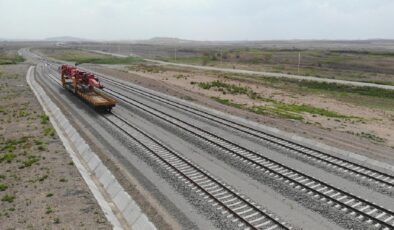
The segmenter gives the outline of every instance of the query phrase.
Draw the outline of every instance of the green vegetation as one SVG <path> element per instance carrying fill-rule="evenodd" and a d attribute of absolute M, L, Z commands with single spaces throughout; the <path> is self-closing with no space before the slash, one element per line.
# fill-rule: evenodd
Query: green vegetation
<path fill-rule="evenodd" d="M 370 133 L 360 132 L 362 133 L 358 133 L 355 135 L 360 136 L 361 136 L 361 137 L 369 139 L 375 142 L 382 143 L 386 141 L 382 138 Z"/>
<path fill-rule="evenodd" d="M 53 137 L 55 134 L 55 130 L 54 129 L 50 127 L 45 127 L 47 128 L 44 128 L 43 132 L 45 136 L 49 136 Z"/>
<path fill-rule="evenodd" d="M 246 109 L 257 114 L 266 115 L 288 119 L 298 120 L 302 120 L 303 118 L 303 116 L 299 114 L 289 111 L 284 110 L 274 106 L 253 106 Z"/>
<path fill-rule="evenodd" d="M 73 61 L 77 65 L 85 63 L 98 64 L 130 64 L 136 62 L 142 61 L 142 59 L 137 57 L 114 57 L 110 56 L 108 57 L 98 58 L 94 58 L 82 57 L 69 60 L 66 61 Z"/>
<path fill-rule="evenodd" d="M 17 146 L 21 144 L 26 142 L 26 138 L 22 138 L 18 140 L 12 139 L 6 140 L 5 142 L 0 145 L 2 145 L 1 150 L 1 151 L 5 151 L 11 153 L 15 150 Z"/>
<path fill-rule="evenodd" d="M 39 161 L 39 158 L 33 155 L 31 156 L 29 156 L 28 159 L 22 162 L 22 166 L 20 166 L 20 168 L 24 168 L 32 166 L 33 164 Z"/>
<path fill-rule="evenodd" d="M 48 214 L 52 213 L 54 211 L 51 209 L 52 208 L 48 206 L 45 213 Z"/>
<path fill-rule="evenodd" d="M 180 63 L 199 65 L 219 66 L 229 68 L 238 68 L 250 70 L 295 74 L 345 80 L 371 82 L 381 84 L 394 85 L 394 68 L 394 52 L 380 52 L 349 50 L 306 49 L 280 49 L 258 48 L 244 48 L 238 47 L 231 48 L 213 47 L 208 49 L 194 48 L 179 50 L 185 55 L 178 55 L 175 61 L 172 55 L 159 57 L 161 60 Z M 301 62 L 300 69 L 298 69 L 298 58 L 299 52 L 301 55 Z"/>
<path fill-rule="evenodd" d="M 304 104 L 299 105 L 297 104 L 288 104 L 276 101 L 275 103 L 274 101 L 274 106 L 277 110 L 282 111 L 284 111 L 294 113 L 306 113 L 323 116 L 337 118 L 353 118 L 351 117 L 339 114 L 336 112 L 325 109 L 319 108 Z"/>
<path fill-rule="evenodd" d="M 0 191 L 5 191 L 8 187 L 8 186 L 4 184 L 0 184 Z"/>
<path fill-rule="evenodd" d="M 356 94 L 360 95 L 367 96 L 382 98 L 387 98 L 394 99 L 394 92 L 393 90 L 389 90 L 377 88 L 367 87 L 362 87 L 346 85 L 339 84 L 322 82 L 310 81 L 303 80 L 301 81 L 292 81 L 294 82 L 300 87 L 312 89 L 317 90 L 323 90 L 327 91 L 340 92 L 352 94 Z"/>
<path fill-rule="evenodd" d="M 212 88 L 216 88 L 219 91 L 223 92 L 223 94 L 227 94 L 227 93 L 235 95 L 247 95 L 249 98 L 254 99 L 261 99 L 259 95 L 250 88 L 248 87 L 232 84 L 226 83 L 222 81 L 218 80 L 210 82 L 201 82 L 197 84 L 200 88 L 208 90 Z M 193 85 L 196 82 L 192 82 Z"/>
<path fill-rule="evenodd" d="M 59 218 L 55 218 L 54 220 L 54 224 L 59 224 L 60 223 L 60 219 Z"/>
<path fill-rule="evenodd" d="M 254 92 L 251 88 L 239 85 L 231 84 L 218 80 L 210 82 L 203 82 L 197 83 L 192 81 L 191 84 L 197 84 L 200 88 L 204 89 L 209 90 L 213 88 L 226 94 L 241 95 L 247 95 L 250 99 L 255 100 L 262 101 L 266 103 L 266 105 L 261 106 L 249 106 L 232 102 L 230 100 L 217 97 L 211 97 L 216 101 L 223 104 L 237 108 L 242 109 L 248 110 L 257 114 L 269 115 L 279 117 L 290 119 L 301 120 L 303 119 L 302 113 L 307 113 L 315 115 L 338 118 L 356 118 L 354 117 L 346 116 L 333 111 L 330 111 L 326 109 L 314 107 L 309 105 L 303 104 L 291 104 L 285 103 L 275 100 L 266 98 L 262 98 L 258 93 Z"/>
<path fill-rule="evenodd" d="M 234 103 L 229 100 L 230 99 L 225 99 L 218 97 L 211 97 L 211 98 L 220 103 L 226 105 L 231 106 L 236 108 L 241 109 L 245 108 L 246 105 L 242 104 Z"/>
<path fill-rule="evenodd" d="M 210 97 L 219 103 L 241 109 L 247 110 L 254 113 L 263 115 L 267 115 L 275 117 L 279 117 L 287 119 L 303 120 L 302 114 L 306 113 L 323 116 L 337 118 L 343 118 L 348 119 L 355 118 L 357 117 L 351 117 L 336 113 L 336 112 L 303 104 L 300 105 L 296 104 L 288 104 L 270 99 L 268 104 L 263 106 L 248 106 L 244 104 L 240 104 L 232 102 L 228 99 L 224 99 L 219 97 Z"/>
<path fill-rule="evenodd" d="M 160 73 L 164 72 L 164 68 L 160 66 L 154 65 L 150 65 L 142 63 L 137 63 L 139 64 L 135 64 L 128 66 L 128 69 L 133 71 L 142 72 L 147 73 L 145 72 L 152 73 Z"/>
<path fill-rule="evenodd" d="M 14 195 L 9 195 L 7 194 L 3 196 L 1 200 L 1 201 L 6 202 L 12 203 L 14 201 L 15 197 Z"/>
<path fill-rule="evenodd" d="M 6 163 L 11 163 L 12 161 L 16 156 L 15 154 L 11 153 L 5 153 L 7 154 L 0 155 L 0 163 L 4 161 L 8 162 Z"/>
<path fill-rule="evenodd" d="M 41 124 L 47 124 L 49 120 L 49 117 L 46 115 L 45 114 L 41 114 L 39 117 L 41 121 Z"/>
<path fill-rule="evenodd" d="M 321 82 L 283 78 L 265 77 L 260 77 L 248 75 L 234 74 L 225 74 L 224 78 L 255 84 L 261 84 L 270 87 L 287 91 L 291 93 L 304 95 L 309 94 L 314 94 L 332 97 L 340 101 L 373 108 L 378 108 L 388 110 L 394 110 L 393 102 L 394 96 L 394 91 L 390 90 L 368 87 L 363 87 Z M 223 76 L 223 73 L 212 72 L 219 76 Z"/>
<path fill-rule="evenodd" d="M 92 53 L 84 51 L 69 49 L 57 49 L 50 51 L 45 52 L 51 57 L 62 60 L 73 62 L 77 65 L 85 63 L 98 64 L 130 64 L 142 61 L 142 59 L 138 57 L 117 57 L 109 55 L 100 54 Z"/>
<path fill-rule="evenodd" d="M 19 63 L 23 62 L 26 60 L 21 56 L 19 56 L 19 55 L 15 53 L 9 54 L 4 52 L 0 52 L 0 65 L 18 64 Z"/>

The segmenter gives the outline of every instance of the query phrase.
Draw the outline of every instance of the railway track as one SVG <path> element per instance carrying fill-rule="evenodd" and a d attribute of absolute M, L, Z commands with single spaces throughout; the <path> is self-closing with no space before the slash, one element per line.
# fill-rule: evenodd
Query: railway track
<path fill-rule="evenodd" d="M 240 132 L 247 134 L 273 146 L 299 156 L 307 160 L 326 165 L 342 173 L 346 173 L 355 177 L 372 181 L 389 189 L 393 188 L 394 184 L 394 176 L 374 169 L 369 168 L 360 164 L 331 155 L 318 150 L 307 147 L 299 144 L 247 126 L 201 110 L 192 107 L 161 96 L 150 93 L 129 85 L 122 84 L 118 82 L 100 75 L 101 79 L 117 86 L 121 88 L 129 91 L 160 102 L 185 111 L 187 112 L 225 126 Z"/>
<path fill-rule="evenodd" d="M 390 210 L 384 208 L 374 203 L 344 191 L 308 175 L 304 174 L 272 160 L 257 153 L 230 142 L 213 134 L 186 123 L 178 119 L 139 102 L 134 101 L 130 98 L 126 96 L 109 89 L 105 89 L 108 93 L 127 103 L 163 120 L 199 138 L 208 144 L 221 149 L 225 153 L 249 165 L 290 186 L 303 192 L 313 198 L 317 200 L 323 201 L 335 208 L 379 229 L 394 229 L 394 213 Z"/>
<path fill-rule="evenodd" d="M 271 177 L 286 184 L 294 189 L 298 190 L 309 196 L 313 199 L 325 202 L 335 208 L 379 229 L 394 229 L 394 212 L 369 201 L 328 184 L 313 177 L 300 172 L 266 157 L 260 154 L 228 141 L 214 134 L 182 121 L 168 114 L 162 112 L 149 106 L 133 100 L 126 96 L 109 89 L 105 89 L 106 92 L 130 105 L 139 109 L 151 115 L 161 119 L 168 123 L 181 129 L 198 138 L 207 144 L 220 149 L 223 152 L 257 170 L 261 171 Z"/>
<path fill-rule="evenodd" d="M 130 138 L 137 142 L 148 155 L 159 161 L 161 165 L 190 187 L 194 192 L 198 194 L 218 210 L 227 218 L 230 218 L 233 223 L 239 222 L 238 227 L 244 227 L 250 229 L 292 229 L 286 223 L 281 222 L 266 210 L 262 209 L 249 199 L 238 193 L 232 188 L 214 177 L 204 170 L 179 154 L 173 151 L 150 136 L 141 130 L 134 126 L 118 115 L 113 113 L 103 116 L 110 122 Z"/>
<path fill-rule="evenodd" d="M 190 189 L 209 203 L 227 219 L 236 224 L 238 228 L 251 229 L 264 229 L 268 230 L 279 229 L 293 229 L 288 224 L 280 220 L 265 209 L 263 209 L 250 199 L 240 194 L 233 188 L 213 176 L 208 172 L 181 155 L 173 151 L 143 131 L 133 125 L 120 116 L 112 112 L 112 113 L 102 115 L 107 121 L 119 129 L 127 136 L 136 142 L 145 152 L 148 155 L 157 161 L 162 166 L 180 180 L 184 182 Z M 61 84 L 51 73 L 48 77 L 61 87 Z"/>

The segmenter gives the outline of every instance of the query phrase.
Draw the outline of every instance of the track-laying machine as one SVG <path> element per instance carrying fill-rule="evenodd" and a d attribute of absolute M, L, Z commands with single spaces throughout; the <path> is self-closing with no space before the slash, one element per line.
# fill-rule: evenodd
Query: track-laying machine
<path fill-rule="evenodd" d="M 61 82 L 64 88 L 65 88 L 84 100 L 89 104 L 95 108 L 102 111 L 110 111 L 116 105 L 116 101 L 101 91 L 104 87 L 95 75 L 91 73 L 79 70 L 74 66 L 64 64 L 58 69 L 61 73 Z"/>

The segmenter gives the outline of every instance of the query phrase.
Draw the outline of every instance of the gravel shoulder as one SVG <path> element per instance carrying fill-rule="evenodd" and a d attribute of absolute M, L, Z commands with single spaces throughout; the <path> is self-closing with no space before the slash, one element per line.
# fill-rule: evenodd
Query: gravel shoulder
<path fill-rule="evenodd" d="M 0 229 L 71 229 L 75 228 L 92 229 L 113 229 L 100 208 L 55 132 L 48 119 L 25 80 L 28 64 L 0 65 L 0 84 L 1 90 L 0 111 L 0 146 Z"/>

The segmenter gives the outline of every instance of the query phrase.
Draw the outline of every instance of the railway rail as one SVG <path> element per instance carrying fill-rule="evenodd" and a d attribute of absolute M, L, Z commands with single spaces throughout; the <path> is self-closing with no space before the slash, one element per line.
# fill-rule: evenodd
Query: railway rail
<path fill-rule="evenodd" d="M 295 189 L 299 190 L 313 198 L 323 201 L 335 208 L 346 213 L 375 226 L 376 228 L 385 229 L 394 229 L 394 212 L 362 198 L 342 190 L 317 179 L 268 158 L 260 154 L 228 141 L 214 134 L 182 121 L 170 115 L 131 99 L 131 98 L 109 89 L 105 89 L 106 92 L 130 105 L 139 109 L 149 114 L 165 121 L 172 125 L 177 127 L 204 141 L 205 143 L 218 148 L 228 155 L 249 165 L 273 178 L 283 182 Z"/>
<path fill-rule="evenodd" d="M 342 190 L 317 179 L 268 158 L 260 154 L 228 141 L 214 134 L 184 122 L 170 115 L 142 103 L 133 100 L 129 97 L 121 94 L 110 89 L 105 89 L 106 92 L 128 104 L 162 120 L 183 130 L 200 139 L 210 145 L 218 148 L 232 157 L 241 161 L 267 174 L 273 178 L 286 184 L 304 193 L 317 200 L 323 201 L 335 208 L 377 228 L 382 229 L 394 229 L 394 213 L 390 210 L 357 196 Z"/>
<path fill-rule="evenodd" d="M 255 202 L 238 193 L 235 189 L 216 178 L 206 171 L 181 155 L 173 151 L 155 139 L 120 116 L 113 112 L 106 114 L 101 114 L 105 119 L 120 130 L 126 135 L 140 145 L 141 149 L 145 150 L 148 155 L 159 161 L 161 165 L 179 179 L 183 181 L 192 190 L 204 199 L 223 214 L 227 218 L 232 218 L 230 221 L 234 223 L 239 222 L 237 226 L 247 229 L 264 229 L 268 230 L 279 229 L 293 229 L 288 224 L 280 220 L 271 213 L 257 205 Z M 52 80 L 60 86 L 62 85 L 54 76 L 48 75 Z"/>
<path fill-rule="evenodd" d="M 150 93 L 129 85 L 122 84 L 104 76 L 100 75 L 103 80 L 124 89 L 163 103 L 190 113 L 233 129 L 242 133 L 244 133 L 259 139 L 271 145 L 298 155 L 306 159 L 329 166 L 334 169 L 339 171 L 342 173 L 347 173 L 353 176 L 366 179 L 382 185 L 389 189 L 394 188 L 394 176 L 365 166 L 315 149 L 293 142 L 253 128 L 207 112 L 202 110 L 197 109 L 187 105 Z"/>
<path fill-rule="evenodd" d="M 184 181 L 196 193 L 203 197 L 224 215 L 228 218 L 232 218 L 231 222 L 240 222 L 237 227 L 243 227 L 251 229 L 292 229 L 283 222 L 282 222 L 264 209 L 262 209 L 249 199 L 238 193 L 232 188 L 214 177 L 204 170 L 181 155 L 173 151 L 164 145 L 130 123 L 120 116 L 112 112 L 112 114 L 103 115 L 106 119 L 129 137 L 139 144 L 150 156 L 157 159 L 164 167 L 175 175 L 179 179 Z"/>

